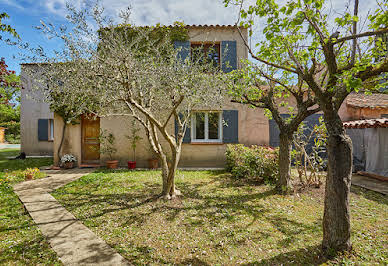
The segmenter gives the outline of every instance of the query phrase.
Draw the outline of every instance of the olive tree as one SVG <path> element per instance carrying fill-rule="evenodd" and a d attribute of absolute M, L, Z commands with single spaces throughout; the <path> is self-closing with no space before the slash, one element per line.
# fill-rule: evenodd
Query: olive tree
<path fill-rule="evenodd" d="M 323 224 L 323 239 L 322 248 L 327 253 L 351 249 L 349 197 L 352 169 L 352 147 L 350 138 L 346 134 L 338 110 L 349 93 L 363 89 L 384 86 L 383 78 L 381 74 L 388 71 L 388 61 L 386 46 L 382 40 L 383 34 L 388 34 L 388 5 L 386 1 L 376 1 L 377 9 L 369 11 L 369 15 L 365 21 L 361 21 L 358 15 L 358 0 L 350 1 L 344 11 L 332 10 L 328 1 L 320 0 L 289 1 L 259 0 L 254 4 L 245 6 L 243 0 L 232 1 L 224 0 L 226 4 L 234 3 L 240 5 L 240 11 L 241 25 L 248 27 L 255 25 L 263 25 L 263 39 L 256 44 L 257 50 L 249 50 L 259 65 L 275 69 L 283 75 L 287 73 L 291 79 L 303 81 L 309 93 L 315 97 L 316 101 L 323 113 L 324 121 L 328 131 L 328 142 L 327 146 L 328 160 L 328 169 L 326 184 Z M 271 78 L 277 78 L 279 74 L 273 74 Z M 360 31 L 362 25 L 366 26 Z"/>
<path fill-rule="evenodd" d="M 175 186 L 175 177 L 182 150 L 182 144 L 185 133 L 190 124 L 190 115 L 193 110 L 215 109 L 222 105 L 224 88 L 223 75 L 210 59 L 202 58 L 191 60 L 187 56 L 190 51 L 179 45 L 188 38 L 187 30 L 180 22 L 170 26 L 139 27 L 130 25 L 128 21 L 130 12 L 126 11 L 121 13 L 122 23 L 118 25 L 103 16 L 103 11 L 98 5 L 78 11 L 69 5 L 69 20 L 74 25 L 71 31 L 57 30 L 51 25 L 42 24 L 42 30 L 55 37 L 60 37 L 64 42 L 64 48 L 54 58 L 44 57 L 49 64 L 46 75 L 54 83 L 60 80 L 63 86 L 50 86 L 50 94 L 59 95 L 66 87 L 66 93 L 74 96 L 77 101 L 70 100 L 65 102 L 71 105 L 83 105 L 83 111 L 100 117 L 113 116 L 127 116 L 136 119 L 144 129 L 151 147 L 161 162 L 163 183 L 162 196 L 168 200 L 181 193 Z M 71 111 L 74 106 L 67 108 Z"/>

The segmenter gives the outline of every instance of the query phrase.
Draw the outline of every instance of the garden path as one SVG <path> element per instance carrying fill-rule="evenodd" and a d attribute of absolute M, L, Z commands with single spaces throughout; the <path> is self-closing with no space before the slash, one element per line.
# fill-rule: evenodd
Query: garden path
<path fill-rule="evenodd" d="M 91 169 L 73 169 L 64 171 L 50 171 L 49 177 L 41 179 L 19 183 L 14 186 L 14 190 L 35 222 L 39 227 L 41 231 L 47 238 L 54 251 L 57 253 L 61 261 L 66 265 L 128 265 L 127 261 L 93 233 L 62 206 L 58 202 L 54 197 L 48 193 L 79 178 L 91 172 Z"/>

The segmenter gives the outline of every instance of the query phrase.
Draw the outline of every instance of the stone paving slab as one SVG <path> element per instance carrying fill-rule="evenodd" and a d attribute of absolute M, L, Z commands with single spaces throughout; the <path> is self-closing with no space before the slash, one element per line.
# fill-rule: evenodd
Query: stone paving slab
<path fill-rule="evenodd" d="M 388 182 L 383 181 L 375 179 L 370 177 L 354 174 L 352 177 L 352 185 L 354 185 L 362 187 L 371 190 L 381 193 L 385 195 L 388 195 Z"/>
<path fill-rule="evenodd" d="M 65 209 L 49 192 L 50 192 L 89 173 L 93 170 L 87 169 L 74 169 L 76 170 L 59 171 L 46 178 L 30 181 L 20 183 L 14 186 L 14 190 L 41 231 L 47 238 L 54 251 L 58 254 L 59 259 L 66 265 L 128 265 L 128 263 L 122 256 L 117 253 L 102 240 L 96 236 L 93 232 L 76 219 L 76 217 Z"/>

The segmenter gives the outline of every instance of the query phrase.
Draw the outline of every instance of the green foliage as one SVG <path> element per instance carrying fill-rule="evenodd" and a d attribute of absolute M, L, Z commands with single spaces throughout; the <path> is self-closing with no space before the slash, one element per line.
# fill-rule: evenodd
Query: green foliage
<path fill-rule="evenodd" d="M 239 179 L 243 178 L 250 179 L 262 178 L 265 182 L 269 183 L 274 184 L 278 177 L 278 149 L 273 149 L 269 147 L 258 146 L 254 145 L 250 147 L 247 147 L 241 144 L 231 144 L 227 146 L 226 154 L 227 164 L 227 170 L 232 173 L 233 177 Z"/>
<path fill-rule="evenodd" d="M 115 138 L 113 134 L 108 132 L 107 130 L 101 129 L 100 132 L 99 139 L 100 145 L 99 150 L 101 154 L 107 154 L 110 160 L 113 160 L 113 156 L 117 151 L 117 147 L 116 149 L 114 145 L 115 143 Z"/>
<path fill-rule="evenodd" d="M 8 69 L 8 65 L 5 62 L 4 58 L 1 58 L 0 61 L 0 123 L 3 122 L 16 121 L 20 121 L 20 76 L 16 75 L 14 71 Z"/>
<path fill-rule="evenodd" d="M 147 41 L 154 40 L 159 42 L 165 40 L 167 36 L 172 45 L 174 41 L 186 41 L 189 39 L 188 30 L 183 22 L 175 21 L 172 26 L 161 25 L 160 23 L 152 26 L 137 26 L 129 24 L 119 24 L 113 28 L 114 31 L 120 34 L 124 34 L 128 40 L 132 40 L 140 33 L 139 29 L 143 29 L 145 28 L 150 29 L 149 37 L 147 35 Z M 104 28 L 104 29 L 99 31 L 101 39 L 103 39 L 104 31 L 108 31 L 112 29 Z"/>
<path fill-rule="evenodd" d="M 5 131 L 5 138 L 7 142 L 12 143 L 20 143 L 20 122 L 10 121 L 8 122 L 0 122 L 0 127 L 2 127 L 6 128 Z M 0 103 L 0 110 L 2 105 Z"/>
<path fill-rule="evenodd" d="M 173 46 L 175 41 L 186 41 L 189 39 L 188 30 L 183 22 L 176 22 L 171 26 L 161 25 L 159 23 L 153 26 L 137 26 L 129 24 L 120 24 L 116 26 L 102 29 L 98 31 L 100 40 L 98 48 L 103 55 L 106 51 L 108 54 L 110 49 L 115 49 L 107 36 L 112 34 L 123 43 L 127 43 L 132 46 L 135 41 L 136 43 L 136 57 L 140 57 L 153 55 L 154 51 L 153 47 L 164 47 L 163 43 L 167 43 Z M 168 57 L 169 49 L 167 49 L 161 53 L 164 56 Z M 108 43 L 104 42 L 108 39 Z"/>
<path fill-rule="evenodd" d="M 20 37 L 14 28 L 13 28 L 9 25 L 2 22 L 3 19 L 7 19 L 10 18 L 8 14 L 4 12 L 2 13 L 0 13 L 0 32 L 4 32 L 8 33 L 14 37 L 19 38 L 21 38 Z M 3 40 L 3 36 L 0 35 L 0 40 Z"/>
<path fill-rule="evenodd" d="M 20 105 L 14 106 L 13 106 L 9 104 L 1 104 L 0 102 L 0 124 L 6 122 L 19 122 L 20 120 Z"/>

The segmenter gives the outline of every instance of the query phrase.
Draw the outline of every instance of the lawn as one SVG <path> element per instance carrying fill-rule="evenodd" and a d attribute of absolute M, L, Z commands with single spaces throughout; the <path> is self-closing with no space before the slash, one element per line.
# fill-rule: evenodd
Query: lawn
<path fill-rule="evenodd" d="M 320 244 L 322 237 L 323 189 L 315 189 L 299 194 L 288 196 L 275 195 L 271 186 L 233 181 L 227 173 L 204 171 L 189 172 L 185 171 L 178 172 L 177 184 L 184 194 L 182 198 L 166 202 L 155 197 L 160 190 L 160 171 L 124 171 L 108 172 L 100 171 L 86 176 L 57 190 L 53 195 L 72 213 L 94 232 L 133 264 L 183 264 L 204 265 L 222 264 L 226 265 L 237 264 L 318 264 L 322 263 L 335 264 L 339 263 L 352 264 L 385 264 L 388 260 L 388 199 L 380 194 L 357 188 L 351 190 L 352 230 L 353 252 L 326 262 L 320 255 Z"/>
<path fill-rule="evenodd" d="M 61 264 L 57 257 L 56 253 L 50 248 L 49 244 L 24 208 L 18 198 L 13 191 L 11 185 L 24 180 L 19 176 L 10 178 L 8 183 L 0 184 L 0 264 L 3 265 L 59 265 Z M 43 159 L 9 160 L 6 157 L 16 156 L 20 150 L 11 149 L 6 150 L 0 150 L 0 181 L 4 177 L 6 172 L 23 170 L 29 167 L 38 167 L 52 164 L 52 160 L 47 158 Z"/>

